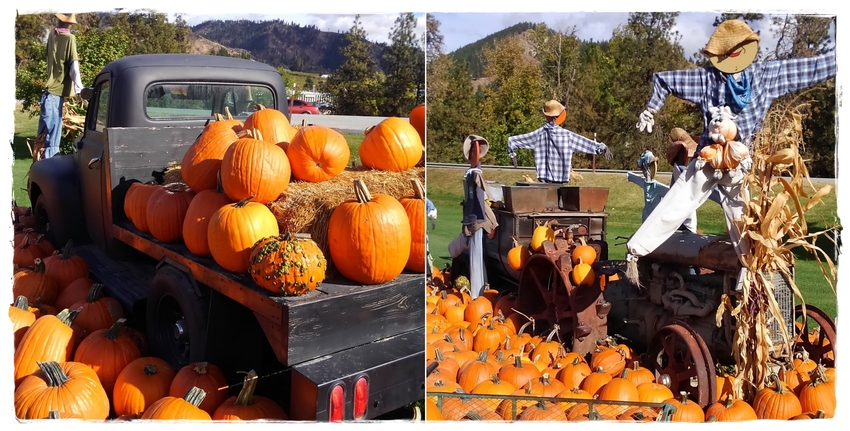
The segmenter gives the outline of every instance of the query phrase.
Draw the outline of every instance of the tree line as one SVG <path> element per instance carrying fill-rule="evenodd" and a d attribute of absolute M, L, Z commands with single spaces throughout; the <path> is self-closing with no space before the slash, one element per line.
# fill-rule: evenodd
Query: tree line
<path fill-rule="evenodd" d="M 567 107 L 567 118 L 562 126 L 574 132 L 607 144 L 614 154 L 614 160 L 595 159 L 595 167 L 607 169 L 635 169 L 636 160 L 647 148 L 659 157 L 659 170 L 670 169 L 663 157 L 672 127 L 681 127 L 693 135 L 701 135 L 703 127 L 702 115 L 694 104 L 669 96 L 663 109 L 655 115 L 655 125 L 651 134 L 637 131 L 635 125 L 651 94 L 653 73 L 706 66 L 709 62 L 700 52 L 686 56 L 675 28 L 678 13 L 631 13 L 626 23 L 614 30 L 610 39 L 603 41 L 582 41 L 576 35 L 576 28 L 554 29 L 539 23 L 524 32 L 497 39 L 480 49 L 481 79 L 473 79 L 469 62 L 455 59 L 445 52 L 439 21 L 430 14 L 427 19 L 427 152 L 429 161 L 464 163 L 460 145 L 466 135 L 473 133 L 487 137 L 491 148 L 482 163 L 508 166 L 507 140 L 509 136 L 530 132 L 543 124 L 541 108 L 548 99 L 557 99 Z M 772 110 L 804 106 L 805 155 L 812 177 L 835 177 L 835 78 L 797 93 L 784 96 L 772 103 Z M 835 49 L 830 33 L 836 17 L 800 15 L 720 14 L 714 22 L 715 27 L 725 19 L 738 18 L 751 23 L 769 18 L 776 42 L 773 46 L 760 45 L 760 60 L 807 57 Z M 516 159 L 521 166 L 533 166 L 533 152 L 520 149 Z M 589 168 L 594 162 L 592 155 L 573 157 L 573 168 Z"/>

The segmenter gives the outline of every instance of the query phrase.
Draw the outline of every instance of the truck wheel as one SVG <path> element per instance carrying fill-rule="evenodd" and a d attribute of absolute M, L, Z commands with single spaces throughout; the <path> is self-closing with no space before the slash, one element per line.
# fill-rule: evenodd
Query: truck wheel
<path fill-rule="evenodd" d="M 206 333 L 209 311 L 209 296 L 198 296 L 184 273 L 170 266 L 164 266 L 159 269 L 151 282 L 147 300 L 146 314 L 147 332 L 151 348 L 155 355 L 165 360 L 177 369 L 192 362 L 203 360 L 206 346 Z"/>

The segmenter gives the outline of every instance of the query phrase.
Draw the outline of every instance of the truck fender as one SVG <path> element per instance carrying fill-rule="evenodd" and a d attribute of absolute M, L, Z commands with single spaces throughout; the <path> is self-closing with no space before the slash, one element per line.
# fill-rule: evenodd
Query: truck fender
<path fill-rule="evenodd" d="M 52 241 L 58 247 L 63 246 L 70 239 L 83 242 L 88 237 L 82 207 L 80 189 L 76 161 L 74 155 L 60 155 L 41 160 L 32 165 L 29 172 L 28 194 L 34 210 L 38 199 L 42 198 L 50 223 Z"/>

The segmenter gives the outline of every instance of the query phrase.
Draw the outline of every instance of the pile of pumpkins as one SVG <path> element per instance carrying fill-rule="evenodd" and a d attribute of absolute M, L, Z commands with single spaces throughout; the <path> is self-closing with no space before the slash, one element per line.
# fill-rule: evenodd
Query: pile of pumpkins
<path fill-rule="evenodd" d="M 552 226 L 557 226 L 557 220 L 551 220 L 534 228 L 529 244 L 520 244 L 514 236 L 513 245 L 506 255 L 506 261 L 513 270 L 520 271 L 524 268 L 529 258 L 535 253 L 543 252 L 543 246 L 547 241 L 560 247 L 571 247 L 571 256 L 572 268 L 569 275 L 573 283 L 577 286 L 590 286 L 597 282 L 597 277 L 593 267 L 598 257 L 597 249 L 586 242 L 583 235 L 576 241 L 571 230 L 567 229 L 556 229 Z M 600 276 L 600 282 L 603 283 L 608 279 Z"/>
<path fill-rule="evenodd" d="M 72 240 L 59 251 L 29 227 L 20 226 L 22 230 L 15 235 L 13 256 L 15 269 L 9 317 L 14 334 L 14 406 L 18 419 L 61 419 L 108 420 L 154 419 L 169 420 L 223 420 L 288 419 L 285 411 L 271 399 L 253 394 L 257 378 L 253 370 L 246 376 L 240 394 L 231 396 L 225 374 L 213 363 L 196 362 L 175 371 L 165 360 L 147 355 L 147 343 L 143 333 L 127 326 L 123 308 L 116 300 L 103 294 L 104 286 L 89 279 L 89 262 L 74 253 Z"/>
<path fill-rule="evenodd" d="M 674 422 L 719 422 L 764 419 L 794 420 L 834 417 L 836 402 L 835 369 L 825 367 L 806 357 L 796 357 L 791 367 L 773 375 L 768 385 L 757 393 L 754 399 L 745 401 L 736 396 L 735 376 L 718 373 L 717 382 L 718 394 L 713 403 L 703 409 L 684 392 L 675 394 L 647 368 L 641 365 L 638 354 L 627 345 L 616 343 L 610 338 L 586 356 L 568 350 L 558 337 L 558 327 L 545 334 L 532 335 L 528 332 L 533 321 L 516 310 L 516 295 L 498 291 L 487 286 L 479 297 L 472 299 L 469 293 L 469 280 L 462 275 L 451 281 L 450 267 L 441 272 L 435 267 L 427 285 L 426 318 L 426 355 L 428 365 L 437 367 L 426 377 L 426 420 L 485 420 L 502 421 L 521 420 L 575 421 L 602 420 L 644 422 L 657 420 L 662 409 L 640 403 L 666 403 L 675 408 L 669 419 Z M 620 402 L 620 404 L 597 403 L 592 410 L 586 400 Z M 517 396 L 516 402 L 500 396 Z M 556 401 L 537 399 L 543 397 L 562 399 Z M 443 394 L 438 406 L 436 393 Z M 457 398 L 451 394 L 472 394 Z"/>
<path fill-rule="evenodd" d="M 211 258 L 225 270 L 250 275 L 259 286 L 279 295 L 300 295 L 315 289 L 325 279 L 328 257 L 343 277 L 365 284 L 380 284 L 394 279 L 405 269 L 424 273 L 424 192 L 421 184 L 414 183 L 415 193 L 398 199 L 388 195 L 370 193 L 361 179 L 352 186 L 352 197 L 335 208 L 328 225 L 329 257 L 325 256 L 313 240 L 280 231 L 278 221 L 269 206 L 287 190 L 291 180 L 314 183 L 316 187 L 340 174 L 349 163 L 350 150 L 344 136 L 333 129 L 318 125 L 292 127 L 282 111 L 257 105 L 255 111 L 244 121 L 219 115 L 203 131 L 185 153 L 180 166 L 182 181 L 162 185 L 136 182 L 129 187 L 124 198 L 124 213 L 137 229 L 165 243 L 183 242 L 191 254 Z M 411 113 L 411 121 L 391 116 L 367 130 L 359 151 L 362 163 L 373 169 L 400 172 L 413 168 L 423 158 L 424 150 L 418 122 Z"/>

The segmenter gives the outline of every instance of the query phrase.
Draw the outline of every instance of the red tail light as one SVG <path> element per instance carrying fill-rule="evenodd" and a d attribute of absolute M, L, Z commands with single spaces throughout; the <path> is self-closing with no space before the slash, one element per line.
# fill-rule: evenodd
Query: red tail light
<path fill-rule="evenodd" d="M 345 403 L 344 398 L 344 390 L 342 385 L 336 385 L 331 391 L 330 395 L 329 412 L 329 422 L 342 422 L 344 411 L 344 407 Z"/>
<path fill-rule="evenodd" d="M 366 414 L 369 398 L 368 379 L 364 376 L 358 379 L 354 387 L 354 419 L 362 419 Z"/>

